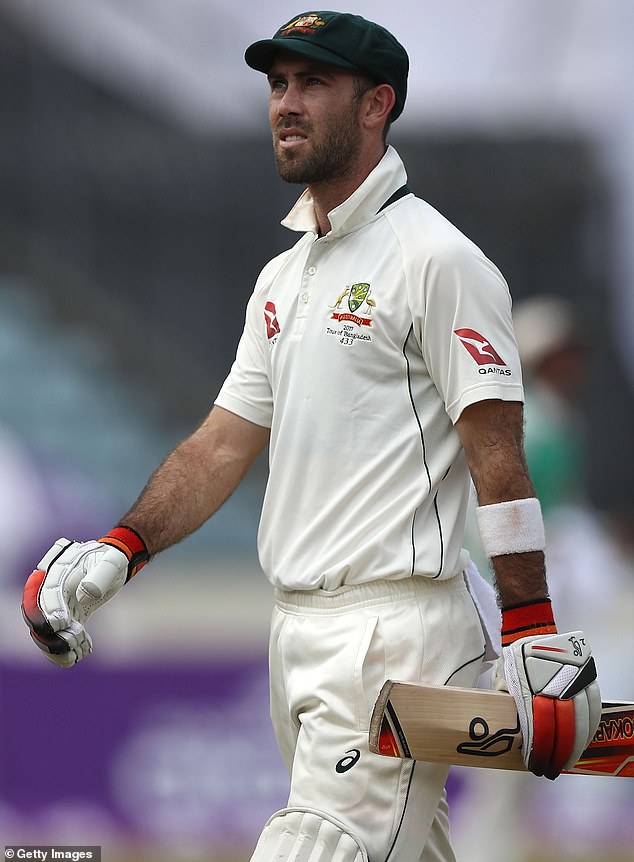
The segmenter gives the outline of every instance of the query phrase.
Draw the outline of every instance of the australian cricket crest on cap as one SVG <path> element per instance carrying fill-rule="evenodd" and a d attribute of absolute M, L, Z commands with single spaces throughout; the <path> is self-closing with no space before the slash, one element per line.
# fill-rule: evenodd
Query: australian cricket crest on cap
<path fill-rule="evenodd" d="M 370 296 L 372 289 L 370 283 L 360 282 L 345 287 L 336 299 L 334 304 L 329 307 L 329 319 L 337 321 L 341 326 L 328 325 L 326 331 L 328 335 L 338 336 L 341 343 L 349 347 L 359 340 L 368 342 L 373 340 L 369 331 L 373 325 L 373 314 L 376 308 L 376 301 Z"/>
<path fill-rule="evenodd" d="M 316 13 L 310 13 L 301 16 L 290 22 L 279 30 L 279 36 L 286 36 L 292 35 L 298 31 L 306 34 L 314 32 L 325 26 L 327 22 Z"/>

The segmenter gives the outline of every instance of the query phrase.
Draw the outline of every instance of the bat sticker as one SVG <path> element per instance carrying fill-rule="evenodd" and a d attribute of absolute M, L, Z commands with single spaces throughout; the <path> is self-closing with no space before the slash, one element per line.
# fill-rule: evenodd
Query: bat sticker
<path fill-rule="evenodd" d="M 469 724 L 469 736 L 472 741 L 458 744 L 456 750 L 459 754 L 493 757 L 507 754 L 512 748 L 520 729 L 519 717 L 515 728 L 503 728 L 491 735 L 488 723 L 481 717 L 474 717 Z"/>

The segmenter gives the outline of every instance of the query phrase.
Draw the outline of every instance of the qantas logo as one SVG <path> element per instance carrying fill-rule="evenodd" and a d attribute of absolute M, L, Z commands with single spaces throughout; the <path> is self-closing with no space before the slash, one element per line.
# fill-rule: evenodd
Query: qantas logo
<path fill-rule="evenodd" d="M 269 340 L 280 334 L 281 329 L 277 319 L 275 304 L 269 300 L 265 305 L 264 310 L 264 317 L 266 326 L 267 336 Z"/>
<path fill-rule="evenodd" d="M 489 340 L 476 331 L 468 328 L 462 328 L 454 331 L 464 347 L 479 366 L 488 366 L 493 365 L 506 367 L 506 363 L 493 347 Z"/>
<path fill-rule="evenodd" d="M 474 330 L 466 328 L 455 330 L 455 333 L 458 337 L 463 345 L 478 365 L 486 365 L 493 364 L 503 366 L 507 365 L 495 350 L 489 341 L 479 333 Z"/>

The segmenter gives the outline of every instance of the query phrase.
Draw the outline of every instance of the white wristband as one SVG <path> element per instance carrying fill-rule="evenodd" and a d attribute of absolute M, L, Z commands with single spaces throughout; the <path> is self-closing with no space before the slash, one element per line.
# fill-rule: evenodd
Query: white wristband
<path fill-rule="evenodd" d="M 484 550 L 488 557 L 545 550 L 545 532 L 539 499 L 533 497 L 476 507 L 476 513 L 479 530 Z"/>

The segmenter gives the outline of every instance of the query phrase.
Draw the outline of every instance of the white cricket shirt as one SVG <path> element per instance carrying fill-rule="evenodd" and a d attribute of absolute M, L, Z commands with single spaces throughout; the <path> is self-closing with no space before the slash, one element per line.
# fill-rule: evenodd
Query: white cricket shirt
<path fill-rule="evenodd" d="M 452 578 L 468 561 L 462 545 L 469 488 L 467 463 L 454 424 L 466 406 L 483 399 L 523 400 L 520 366 L 512 326 L 510 293 L 499 271 L 470 240 L 427 203 L 409 194 L 381 210 L 382 205 L 407 181 L 404 165 L 391 146 L 380 163 L 352 196 L 329 214 L 332 231 L 319 238 L 311 198 L 305 191 L 283 224 L 304 233 L 294 247 L 269 262 L 260 275 L 247 308 L 245 326 L 234 363 L 215 403 L 254 423 L 271 428 L 270 469 L 257 542 L 262 569 L 273 584 L 284 589 L 327 589 L 379 579 L 421 575 L 433 578 Z"/>

